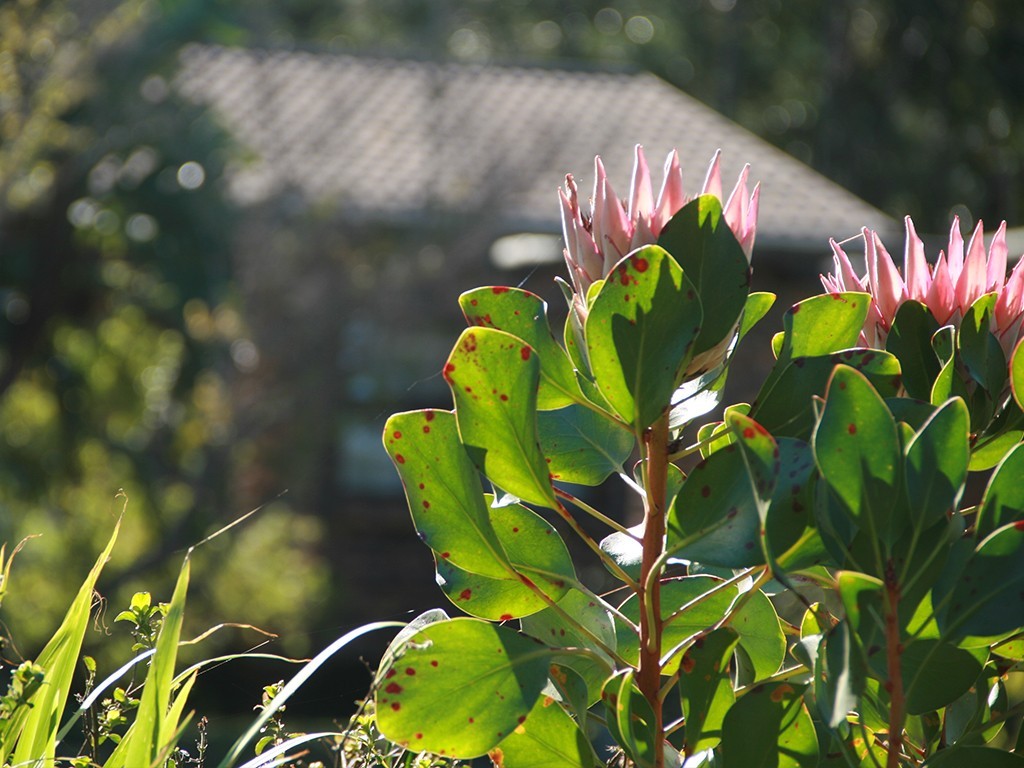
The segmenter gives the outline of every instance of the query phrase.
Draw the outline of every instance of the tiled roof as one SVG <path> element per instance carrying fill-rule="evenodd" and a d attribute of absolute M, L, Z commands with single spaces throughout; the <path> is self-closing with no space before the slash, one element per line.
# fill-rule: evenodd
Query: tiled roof
<path fill-rule="evenodd" d="M 764 246 L 826 253 L 828 237 L 847 238 L 867 225 L 887 232 L 897 227 L 892 220 L 835 183 L 653 75 L 435 63 L 298 52 L 265 51 L 193 45 L 183 50 L 177 86 L 189 99 L 212 106 L 225 126 L 255 154 L 255 160 L 234 173 L 231 184 L 239 199 L 257 202 L 290 188 L 309 200 L 337 206 L 341 215 L 390 219 L 417 218 L 428 212 L 500 211 L 505 231 L 557 231 L 559 224 L 556 190 L 565 172 L 573 172 L 584 191 L 592 185 L 593 155 L 600 154 L 617 193 L 627 195 L 635 143 L 644 145 L 657 186 L 661 162 L 671 147 L 679 147 L 687 189 L 697 192 L 715 149 L 723 150 L 723 178 L 727 193 L 744 162 L 752 164 L 752 179 L 762 181 L 758 242 Z"/>

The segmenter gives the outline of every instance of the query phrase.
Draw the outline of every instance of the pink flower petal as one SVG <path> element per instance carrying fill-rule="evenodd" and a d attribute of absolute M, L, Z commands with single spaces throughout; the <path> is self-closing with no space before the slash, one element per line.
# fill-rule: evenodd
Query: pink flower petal
<path fill-rule="evenodd" d="M 601 160 L 599 156 L 595 160 L 595 191 L 593 199 L 593 211 L 592 224 L 594 241 L 604 257 L 604 275 L 624 255 L 628 252 L 632 233 L 629 221 L 619 199 L 616 195 L 607 177 Z"/>
<path fill-rule="evenodd" d="M 1006 221 L 1004 220 L 1000 225 L 990 244 L 986 280 L 986 292 L 1001 290 L 1006 277 L 1008 250 L 1006 239 Z"/>
<path fill-rule="evenodd" d="M 720 162 L 721 150 L 716 150 L 715 154 L 710 164 L 701 192 L 702 195 L 707 194 L 715 195 L 720 201 L 722 198 L 722 191 L 720 167 Z"/>
<path fill-rule="evenodd" d="M 1024 258 L 1020 258 L 1016 264 L 1001 291 L 994 310 L 994 315 L 998 329 L 1004 330 L 1008 328 L 1024 310 Z"/>
<path fill-rule="evenodd" d="M 933 270 L 932 281 L 925 302 L 935 318 L 940 325 L 945 325 L 953 315 L 956 309 L 953 284 L 950 274 L 945 255 L 941 252 Z"/>
<path fill-rule="evenodd" d="M 760 183 L 755 186 L 748 205 L 745 223 L 746 230 L 739 234 L 739 238 L 741 246 L 745 253 L 749 262 L 751 258 L 755 240 L 759 206 Z"/>
<path fill-rule="evenodd" d="M 866 258 L 871 291 L 881 311 L 884 327 L 886 331 L 890 328 L 899 305 L 906 300 L 907 294 L 903 281 L 890 255 L 886 250 L 876 232 L 864 228 L 863 233 L 866 245 Z"/>
<path fill-rule="evenodd" d="M 585 227 L 578 204 L 578 194 L 576 185 L 571 175 L 566 175 L 566 192 L 559 188 L 559 195 L 561 206 L 563 233 L 566 245 L 564 252 L 575 287 L 578 292 L 585 293 L 592 282 L 603 277 L 603 262 L 592 237 Z"/>
<path fill-rule="evenodd" d="M 662 229 L 671 217 L 675 215 L 687 202 L 684 190 L 681 170 L 677 153 L 674 149 L 666 159 L 663 182 L 652 219 L 652 232 L 659 236 Z"/>
<path fill-rule="evenodd" d="M 955 292 L 957 304 L 961 311 L 961 315 L 966 314 L 967 309 L 985 292 L 987 276 L 987 268 L 983 237 L 983 222 L 979 220 L 972 234 L 963 268 L 956 282 Z"/>
<path fill-rule="evenodd" d="M 629 199 L 628 214 L 629 220 L 635 224 L 639 219 L 650 219 L 654 205 L 651 180 L 649 170 L 644 154 L 642 146 L 638 144 L 635 148 L 635 159 Z"/>
<path fill-rule="evenodd" d="M 835 277 L 836 283 L 842 287 L 842 292 L 849 291 L 856 291 L 863 292 L 866 290 L 863 282 L 856 274 L 848 257 L 845 252 L 834 239 L 830 239 L 830 245 L 833 251 L 833 258 L 836 270 Z"/>
<path fill-rule="evenodd" d="M 742 170 L 727 202 L 725 203 L 723 213 L 728 225 L 738 240 L 746 230 L 748 206 L 748 196 L 747 181 L 750 169 L 749 163 Z"/>
<path fill-rule="evenodd" d="M 908 215 L 905 219 L 906 236 L 904 270 L 908 299 L 924 302 L 927 295 L 931 279 L 930 273 L 924 252 L 924 246 L 915 229 L 911 219 Z"/>
<path fill-rule="evenodd" d="M 964 246 L 962 237 L 960 231 L 959 216 L 954 216 L 950 231 L 947 260 L 949 276 L 954 286 L 957 282 L 964 265 Z"/>

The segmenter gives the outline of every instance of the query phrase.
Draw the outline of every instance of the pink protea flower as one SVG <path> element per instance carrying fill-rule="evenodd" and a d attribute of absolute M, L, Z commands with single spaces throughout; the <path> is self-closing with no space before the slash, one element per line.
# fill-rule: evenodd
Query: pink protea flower
<path fill-rule="evenodd" d="M 693 197 L 685 194 L 677 152 L 673 150 L 667 157 L 661 189 L 655 200 L 649 169 L 641 146 L 637 145 L 630 193 L 627 201 L 620 200 L 613 191 L 600 157 L 595 157 L 595 183 L 590 216 L 585 215 L 581 209 L 577 186 L 571 174 L 566 176 L 565 189 L 559 191 L 562 207 L 562 220 L 566 246 L 564 253 L 578 297 L 585 297 L 591 284 L 607 275 L 615 263 L 632 250 L 655 243 L 667 222 Z M 723 207 L 726 222 L 740 243 L 749 261 L 754 243 L 758 208 L 759 186 L 748 196 L 747 182 L 750 166 L 745 166 L 729 199 Z M 711 194 L 722 200 L 722 188 L 720 172 L 720 152 L 715 152 L 700 194 Z"/>
<path fill-rule="evenodd" d="M 874 230 L 863 229 L 867 271 L 863 279 L 857 276 L 845 252 L 834 240 L 830 242 L 834 255 L 835 273 L 821 276 L 823 284 L 828 292 L 863 291 L 872 295 L 871 307 L 862 334 L 862 344 L 882 349 L 900 305 L 910 299 L 925 304 L 940 325 L 958 325 L 971 304 L 984 294 L 996 292 L 998 296 L 990 327 L 1008 356 L 1020 339 L 1024 313 L 1024 259 L 1018 262 L 1010 275 L 1006 275 L 1007 264 L 1006 223 L 1002 222 L 985 254 L 983 223 L 979 221 L 965 250 L 958 217 L 954 217 L 947 250 L 940 253 L 933 267 L 925 259 L 923 244 L 910 218 L 906 216 L 906 239 L 903 271 L 902 275 Z"/>

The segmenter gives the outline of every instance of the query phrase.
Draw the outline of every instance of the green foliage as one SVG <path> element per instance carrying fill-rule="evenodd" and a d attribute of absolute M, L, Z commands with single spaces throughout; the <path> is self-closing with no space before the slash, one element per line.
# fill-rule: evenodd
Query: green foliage
<path fill-rule="evenodd" d="M 857 293 L 812 297 L 789 310 L 773 346 L 777 359 L 754 403 L 726 406 L 722 421 L 696 426 L 698 442 L 687 447 L 682 427 L 708 410 L 678 404 L 720 400 L 723 380 L 743 359 L 731 349 L 769 302 L 747 295 L 745 259 L 711 198 L 698 198 L 675 216 L 659 243 L 626 255 L 577 307 L 556 344 L 543 306 L 528 294 L 491 288 L 465 293 L 461 303 L 471 326 L 461 335 L 445 367 L 455 409 L 395 414 L 383 438 L 406 489 L 414 525 L 437 559 L 438 580 L 451 604 L 476 618 L 431 616 L 396 638 L 374 684 L 377 722 L 386 738 L 411 749 L 468 759 L 487 754 L 498 766 L 592 766 L 599 760 L 591 744 L 612 742 L 624 761 L 653 768 L 712 760 L 726 766 L 957 765 L 958 757 L 1014 765 L 1011 743 L 998 741 L 1003 722 L 1024 713 L 1024 700 L 1002 678 L 1024 655 L 1024 502 L 1019 491 L 1021 468 L 1018 350 L 1008 361 L 989 329 L 994 296 L 983 296 L 969 309 L 959 329 L 935 327 L 917 304 L 907 303 L 897 317 L 886 351 L 857 346 L 873 298 Z M 620 476 L 644 503 L 644 523 L 628 529 L 574 495 L 572 483 L 596 485 Z M 587 585 L 587 553 L 601 562 L 620 587 L 596 596 Z M 970 471 L 995 467 L 981 499 L 971 498 Z M 554 522 L 569 528 L 584 545 L 583 556 L 563 544 Z M 630 479 L 622 466 L 631 452 L 638 460 Z M 589 531 L 595 524 L 612 529 L 597 542 Z M 484 493 L 486 481 L 506 495 Z"/>

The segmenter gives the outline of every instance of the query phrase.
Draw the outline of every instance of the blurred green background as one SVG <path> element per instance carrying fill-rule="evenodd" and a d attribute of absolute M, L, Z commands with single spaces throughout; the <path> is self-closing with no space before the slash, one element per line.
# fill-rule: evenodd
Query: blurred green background
<path fill-rule="evenodd" d="M 103 581 L 95 644 L 123 631 L 109 620 L 138 588 L 164 599 L 187 546 L 260 504 L 261 513 L 198 553 L 188 616 L 192 635 L 218 622 L 246 622 L 280 634 L 279 652 L 308 655 L 360 620 L 398 617 L 441 598 L 432 590 L 429 555 L 413 539 L 398 488 L 345 466 L 353 443 L 371 450 L 388 411 L 447 402 L 436 374 L 445 350 L 425 370 L 392 358 L 371 398 L 338 360 L 391 299 L 387 286 L 403 279 L 403 253 L 422 266 L 441 259 L 452 234 L 407 227 L 330 228 L 332 212 L 314 208 L 274 218 L 265 261 L 281 271 L 253 277 L 251 216 L 228 192 L 226 172 L 253 159 L 211 114 L 175 91 L 180 51 L 187 43 L 489 64 L 652 71 L 897 219 L 910 213 L 921 231 L 942 232 L 956 213 L 966 222 L 1022 222 L 1021 167 L 1024 146 L 1024 6 L 1017 0 L 605 0 L 601 2 L 553 0 L 9 0 L 0 6 L 0 542 L 42 533 L 18 555 L 2 616 L 6 658 L 30 657 L 52 630 L 123 506 L 117 490 L 127 494 L 127 527 Z M 432 318 L 443 338 L 454 339 L 459 325 L 455 289 L 421 299 L 449 307 Z M 245 685 L 228 675 L 226 689 L 240 691 L 239 712 L 258 702 L 262 678 Z M 223 632 L 204 649 L 257 643 L 255 634 Z M 360 694 L 359 684 L 324 696 L 339 712 Z M 563 131 L 603 116 L 566 114 Z M 457 286 L 468 289 L 478 275 L 468 271 Z M 382 356 L 369 349 L 365 366 Z M 408 578 L 423 591 L 406 592 Z"/>

